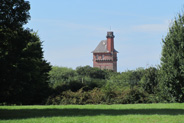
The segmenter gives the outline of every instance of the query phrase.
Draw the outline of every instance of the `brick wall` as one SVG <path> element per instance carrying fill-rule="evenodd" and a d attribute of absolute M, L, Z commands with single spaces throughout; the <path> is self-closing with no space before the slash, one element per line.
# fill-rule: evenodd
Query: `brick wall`
<path fill-rule="evenodd" d="M 94 53 L 93 56 L 93 67 L 96 67 L 102 69 L 109 69 L 115 71 L 117 71 L 117 61 L 115 60 L 117 56 L 116 57 L 116 53 L 113 54 L 109 53 Z"/>

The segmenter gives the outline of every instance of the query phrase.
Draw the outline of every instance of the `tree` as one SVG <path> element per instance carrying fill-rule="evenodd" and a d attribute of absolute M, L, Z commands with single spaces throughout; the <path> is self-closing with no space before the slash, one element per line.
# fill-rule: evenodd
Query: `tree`
<path fill-rule="evenodd" d="M 145 69 L 145 72 L 143 77 L 142 78 L 140 83 L 143 89 L 150 94 L 154 94 L 156 91 L 158 83 L 158 79 L 157 78 L 158 72 L 156 68 L 155 67 L 152 67 Z"/>
<path fill-rule="evenodd" d="M 184 13 L 182 14 L 178 14 L 178 16 L 174 21 L 169 29 L 169 31 L 167 35 L 163 41 L 163 45 L 161 61 L 160 76 L 160 78 L 159 76 L 161 94 L 164 100 L 171 102 L 183 102 L 184 100 L 184 93 L 182 90 L 184 87 Z"/>
<path fill-rule="evenodd" d="M 88 66 L 81 67 L 81 66 L 76 68 L 76 72 L 80 75 L 83 76 L 87 76 L 92 78 L 101 79 L 105 79 L 106 77 L 106 75 L 108 71 L 102 70 L 98 68 L 93 68 L 87 65 Z"/>
<path fill-rule="evenodd" d="M 43 57 L 42 44 L 37 34 L 32 32 L 30 29 L 24 29 L 23 24 L 27 23 L 30 16 L 28 10 L 29 12 L 30 7 L 29 3 L 22 0 L 0 0 L 0 13 L 2 14 L 0 18 L 0 69 L 0 98 L 0 103 L 4 102 L 14 104 L 37 104 L 41 102 L 47 94 L 48 90 L 48 73 L 51 68 L 49 64 Z"/>
<path fill-rule="evenodd" d="M 0 22 L 1 28 L 8 28 L 15 29 L 21 27 L 25 24 L 27 23 L 30 18 L 29 11 L 30 9 L 30 5 L 28 1 L 20 0 L 1 0 L 0 3 Z"/>
<path fill-rule="evenodd" d="M 53 66 L 51 71 L 49 72 L 50 78 L 49 82 L 50 86 L 54 88 L 63 84 L 69 83 L 75 80 L 75 79 L 77 75 L 76 71 L 70 68 L 64 67 Z"/>

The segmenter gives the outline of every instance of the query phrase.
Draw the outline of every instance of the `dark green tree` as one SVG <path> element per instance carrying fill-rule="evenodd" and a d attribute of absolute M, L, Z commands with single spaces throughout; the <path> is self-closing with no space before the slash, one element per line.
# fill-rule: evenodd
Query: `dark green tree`
<path fill-rule="evenodd" d="M 101 79 L 105 79 L 106 77 L 106 75 L 108 71 L 102 70 L 98 68 L 94 68 L 89 66 L 80 67 L 82 66 L 76 68 L 76 73 L 77 71 L 78 75 L 91 77 L 92 78 Z"/>
<path fill-rule="evenodd" d="M 30 5 L 28 1 L 20 0 L 1 0 L 0 3 L 0 24 L 1 28 L 7 28 L 16 29 L 23 26 L 23 25 L 27 23 L 30 18 L 29 12 L 30 8 Z"/>
<path fill-rule="evenodd" d="M 142 78 L 140 83 L 142 87 L 147 93 L 152 94 L 156 93 L 156 91 L 158 83 L 158 77 L 157 79 L 158 74 L 158 70 L 154 67 L 150 67 L 146 69 L 145 68 L 144 76 Z"/>
<path fill-rule="evenodd" d="M 41 102 L 47 95 L 48 89 L 48 73 L 51 68 L 48 62 L 43 58 L 42 43 L 37 35 L 28 29 L 23 29 L 23 25 L 27 23 L 28 19 L 30 18 L 29 11 L 30 7 L 29 3 L 22 0 L 1 0 L 0 3 L 0 61 L 0 103 L 4 102 L 12 104 L 37 104 Z"/>
<path fill-rule="evenodd" d="M 178 18 L 177 16 L 169 29 L 169 31 L 167 35 L 163 41 L 163 45 L 161 61 L 160 76 L 160 85 L 161 95 L 164 100 L 171 102 L 184 102 L 184 93 L 182 90 L 184 87 L 184 13 L 180 14 L 178 14 Z"/>

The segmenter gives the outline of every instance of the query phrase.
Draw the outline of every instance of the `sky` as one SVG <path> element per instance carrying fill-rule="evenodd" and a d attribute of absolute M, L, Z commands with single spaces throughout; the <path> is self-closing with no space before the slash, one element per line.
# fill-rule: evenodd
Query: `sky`
<path fill-rule="evenodd" d="M 37 32 L 43 44 L 44 58 L 54 66 L 66 67 L 74 69 L 79 66 L 84 66 L 88 65 L 93 66 L 92 53 L 101 40 L 106 40 L 107 31 L 113 31 L 115 36 L 114 43 L 115 49 L 119 52 L 117 65 L 118 72 L 123 72 L 129 70 L 134 70 L 140 67 L 147 68 L 151 66 L 154 67 L 158 66 L 160 62 L 162 47 L 162 40 L 167 34 L 169 27 L 176 16 L 184 10 L 184 0 L 29 0 L 31 7 L 30 14 L 32 19 L 24 26 L 32 29 Z"/>

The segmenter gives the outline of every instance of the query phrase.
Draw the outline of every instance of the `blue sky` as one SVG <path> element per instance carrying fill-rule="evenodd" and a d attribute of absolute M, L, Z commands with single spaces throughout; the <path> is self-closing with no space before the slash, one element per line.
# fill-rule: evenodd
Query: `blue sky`
<path fill-rule="evenodd" d="M 115 38 L 115 48 L 118 52 L 118 71 L 121 72 L 128 70 L 133 70 L 139 67 L 143 67 L 146 68 L 150 66 L 155 66 L 160 64 L 162 45 L 162 40 L 166 35 L 168 31 L 168 28 L 174 18 L 184 7 L 184 0 L 29 0 L 31 5 L 30 16 L 31 14 L 31 19 L 27 25 L 24 26 L 37 31 L 42 41 L 44 41 L 43 45 L 44 55 L 45 59 L 54 65 L 72 68 L 74 69 L 79 66 L 92 65 L 92 51 L 94 50 L 100 41 L 106 39 L 106 34 L 110 29 L 114 32 Z"/>

